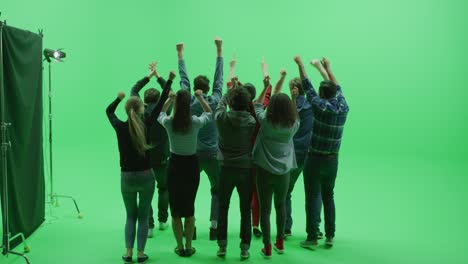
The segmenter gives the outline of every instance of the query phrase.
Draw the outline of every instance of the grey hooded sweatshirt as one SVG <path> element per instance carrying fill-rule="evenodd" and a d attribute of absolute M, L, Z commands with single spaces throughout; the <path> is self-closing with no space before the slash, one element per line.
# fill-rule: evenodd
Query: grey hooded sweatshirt
<path fill-rule="evenodd" d="M 224 95 L 220 101 L 215 111 L 215 121 L 218 129 L 219 137 L 219 149 L 217 157 L 223 167 L 250 168 L 252 167 L 251 140 L 255 128 L 256 122 L 255 120 L 248 111 L 237 111 L 233 110 L 227 111 L 227 95 Z"/>

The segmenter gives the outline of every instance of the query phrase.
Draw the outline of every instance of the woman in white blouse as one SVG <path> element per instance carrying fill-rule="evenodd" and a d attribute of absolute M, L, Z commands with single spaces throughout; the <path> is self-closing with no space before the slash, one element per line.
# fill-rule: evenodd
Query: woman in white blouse
<path fill-rule="evenodd" d="M 172 226 L 177 245 L 175 249 L 175 253 L 180 256 L 190 256 L 195 253 L 195 249 L 192 245 L 192 240 L 194 229 L 194 204 L 199 184 L 200 178 L 198 160 L 196 154 L 197 138 L 199 130 L 209 122 L 212 118 L 211 109 L 203 97 L 201 89 L 195 92 L 195 96 L 200 102 L 205 112 L 199 117 L 191 115 L 190 108 L 191 96 L 189 91 L 185 90 L 180 90 L 175 94 L 171 94 L 167 100 L 157 121 L 166 129 L 169 138 L 171 154 L 168 165 L 167 181 L 169 194 L 169 201 L 172 219 Z M 167 116 L 166 112 L 174 101 L 174 109 L 173 116 Z M 186 218 L 183 227 L 181 218 Z M 185 234 L 185 248 L 183 242 L 184 232 Z"/>

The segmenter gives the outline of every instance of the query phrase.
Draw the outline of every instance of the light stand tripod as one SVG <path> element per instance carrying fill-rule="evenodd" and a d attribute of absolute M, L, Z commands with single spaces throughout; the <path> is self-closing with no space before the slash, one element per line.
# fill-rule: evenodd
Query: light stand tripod
<path fill-rule="evenodd" d="M 49 79 L 48 80 L 49 92 L 48 96 L 49 100 L 49 143 L 50 180 L 50 203 L 58 207 L 59 205 L 57 198 L 61 197 L 62 198 L 67 198 L 72 200 L 78 213 L 78 218 L 83 218 L 84 216 L 80 211 L 76 201 L 72 196 L 63 195 L 59 195 L 54 193 L 53 170 L 53 154 L 52 149 L 53 151 L 52 128 L 52 105 L 51 70 L 51 56 L 56 56 L 61 53 L 64 54 L 64 53 L 57 51 L 52 51 L 48 49 L 44 50 L 45 59 L 48 63 L 48 75 Z M 59 60 L 57 57 L 54 59 Z"/>
<path fill-rule="evenodd" d="M 24 235 L 21 232 L 12 237 L 9 228 L 9 217 L 8 188 L 7 153 L 9 148 L 11 148 L 11 142 L 7 140 L 7 128 L 12 124 L 5 121 L 5 94 L 3 84 L 3 66 L 0 72 L 0 84 L 1 112 L 1 121 L 0 125 L 1 129 L 1 156 L 2 178 L 3 194 L 2 198 L 3 202 L 2 211 L 3 234 L 2 245 L 2 254 L 8 256 L 8 254 L 11 254 L 23 257 L 26 263 L 30 263 L 28 259 L 24 254 L 15 252 L 10 249 L 10 242 L 14 240 L 19 237 L 22 239 L 24 246 L 24 251 L 29 252 L 30 248 L 27 246 Z M 3 30 L 4 22 L 0 22 L 0 65 L 3 65 Z"/>

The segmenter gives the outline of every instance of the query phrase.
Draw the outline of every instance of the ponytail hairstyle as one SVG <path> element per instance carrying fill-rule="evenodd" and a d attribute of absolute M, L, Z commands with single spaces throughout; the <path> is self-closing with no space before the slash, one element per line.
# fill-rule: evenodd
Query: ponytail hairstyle
<path fill-rule="evenodd" d="M 175 133 L 179 133 L 183 134 L 189 132 L 192 126 L 191 110 L 190 112 L 191 94 L 186 90 L 179 90 L 176 95 L 174 106 L 174 115 L 172 121 L 172 128 Z"/>
<path fill-rule="evenodd" d="M 144 156 L 146 151 L 151 148 L 146 142 L 146 132 L 145 126 L 142 119 L 144 108 L 143 103 L 139 97 L 133 96 L 127 100 L 125 107 L 126 112 L 128 116 L 129 131 L 130 135 L 133 145 L 137 151 L 141 156 Z"/>

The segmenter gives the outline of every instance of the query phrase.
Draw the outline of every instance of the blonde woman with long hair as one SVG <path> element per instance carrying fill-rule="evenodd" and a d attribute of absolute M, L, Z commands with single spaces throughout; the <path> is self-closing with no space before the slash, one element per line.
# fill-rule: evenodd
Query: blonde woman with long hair
<path fill-rule="evenodd" d="M 115 110 L 126 95 L 122 92 L 119 93 L 117 98 L 107 107 L 106 113 L 111 124 L 116 131 L 120 156 L 121 176 L 121 190 L 126 210 L 126 214 L 125 239 L 127 252 L 122 258 L 125 263 L 132 263 L 132 259 L 135 236 L 137 237 L 137 263 L 145 263 L 149 256 L 144 254 L 144 250 L 147 238 L 149 211 L 155 188 L 155 180 L 148 153 L 150 147 L 147 143 L 147 137 L 146 130 L 155 122 L 161 111 L 163 104 L 166 100 L 175 75 L 172 71 L 165 86 L 159 102 L 149 116 L 144 117 L 144 105 L 142 101 L 139 97 L 133 96 L 128 99 L 125 105 L 125 109 L 128 117 L 127 121 L 120 121 L 115 114 Z M 138 230 L 136 230 L 136 224 L 138 221 Z"/>

